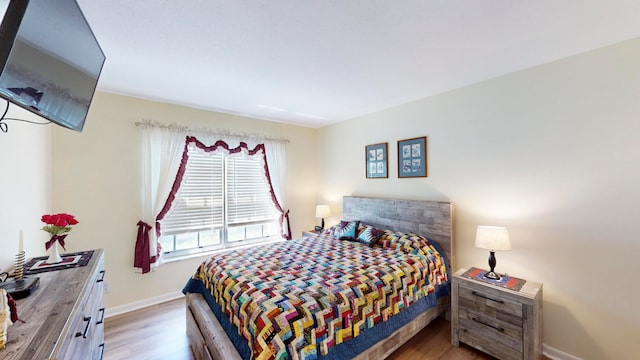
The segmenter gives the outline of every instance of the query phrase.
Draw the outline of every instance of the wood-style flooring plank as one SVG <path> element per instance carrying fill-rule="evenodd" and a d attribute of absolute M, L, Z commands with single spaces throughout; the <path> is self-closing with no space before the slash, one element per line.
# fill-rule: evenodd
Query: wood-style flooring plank
<path fill-rule="evenodd" d="M 106 319 L 105 324 L 105 360 L 123 360 L 127 359 L 146 360 L 193 360 L 194 358 L 189 348 L 186 333 L 186 326 L 185 299 L 183 298 Z M 387 360 L 490 360 L 494 358 L 463 344 L 459 348 L 451 345 L 450 322 L 442 318 L 438 318 L 392 354 Z"/>
<path fill-rule="evenodd" d="M 179 299 L 105 319 L 105 347 L 104 360 L 113 360 L 138 359 L 159 360 L 165 359 L 178 360 L 193 360 L 194 358 L 189 348 L 186 331 L 185 299 Z"/>

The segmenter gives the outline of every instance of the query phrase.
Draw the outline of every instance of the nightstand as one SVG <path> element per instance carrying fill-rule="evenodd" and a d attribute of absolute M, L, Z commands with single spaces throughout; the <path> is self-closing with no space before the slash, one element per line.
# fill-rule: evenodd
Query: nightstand
<path fill-rule="evenodd" d="M 302 237 L 306 237 L 319 235 L 320 233 L 320 232 L 313 230 L 309 231 L 303 231 L 302 233 Z"/>
<path fill-rule="evenodd" d="M 491 280 L 474 279 L 463 275 L 470 269 L 461 269 L 452 276 L 452 321 L 451 325 L 452 337 L 452 344 L 457 346 L 462 342 L 500 359 L 542 359 L 542 283 L 519 279 L 522 287 L 517 291 L 493 284 Z"/>

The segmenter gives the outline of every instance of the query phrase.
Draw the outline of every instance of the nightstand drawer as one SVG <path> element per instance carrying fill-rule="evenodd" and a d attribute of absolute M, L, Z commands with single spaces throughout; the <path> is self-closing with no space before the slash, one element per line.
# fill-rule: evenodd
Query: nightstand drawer
<path fill-rule="evenodd" d="M 486 327 L 479 325 L 483 327 L 470 329 L 464 328 L 459 328 L 459 341 L 463 342 L 475 348 L 502 360 L 523 359 L 523 355 L 522 350 L 516 350 L 515 348 L 519 344 L 505 344 L 506 340 L 508 342 L 509 338 L 503 337 L 500 336 L 491 331 L 486 331 Z M 522 349 L 522 341 L 519 345 Z"/>
<path fill-rule="evenodd" d="M 486 314 L 466 308 L 460 307 L 458 316 L 459 316 L 460 341 L 466 342 L 465 339 L 470 339 L 484 345 L 488 344 L 500 351 L 496 352 L 489 350 L 486 351 L 495 356 L 499 354 L 511 354 L 516 358 L 521 358 L 523 349 L 523 341 L 522 320 L 516 325 L 510 323 L 499 319 L 491 314 Z"/>
<path fill-rule="evenodd" d="M 480 287 L 474 287 L 473 284 L 461 284 L 459 288 L 459 306 L 480 311 L 495 318 L 501 319 L 521 325 L 523 315 L 521 302 L 508 299 L 498 293 L 489 291 Z"/>

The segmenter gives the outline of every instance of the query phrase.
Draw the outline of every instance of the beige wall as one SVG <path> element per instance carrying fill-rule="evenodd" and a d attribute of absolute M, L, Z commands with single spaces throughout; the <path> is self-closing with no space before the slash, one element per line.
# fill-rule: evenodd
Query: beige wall
<path fill-rule="evenodd" d="M 314 222 L 313 214 L 316 196 L 316 166 L 310 159 L 316 159 L 316 132 L 312 129 L 256 120 L 99 92 L 95 97 L 83 132 L 79 134 L 57 126 L 53 132 L 53 209 L 75 214 L 80 222 L 67 238 L 69 251 L 104 247 L 106 254 L 107 282 L 110 290 L 104 298 L 108 308 L 180 291 L 203 258 L 167 263 L 154 273 L 143 275 L 133 273 L 133 252 L 140 211 L 140 153 L 139 130 L 134 123 L 143 119 L 151 119 L 166 123 L 174 122 L 196 127 L 206 125 L 214 129 L 226 129 L 275 136 L 284 136 L 292 141 L 287 147 L 288 161 L 288 190 L 285 195 L 285 206 L 291 210 L 294 235 L 312 226 Z"/>
<path fill-rule="evenodd" d="M 640 359 L 637 342 L 640 331 L 640 315 L 635 304 L 640 295 L 636 280 L 640 278 L 637 256 L 640 252 L 638 208 L 640 201 L 640 41 L 636 39 L 401 106 L 324 128 L 318 132 L 319 162 L 319 198 L 330 203 L 334 212 L 340 211 L 342 195 L 363 195 L 452 201 L 455 205 L 455 228 L 458 267 L 487 267 L 487 251 L 474 248 L 475 228 L 479 225 L 506 225 L 510 231 L 513 251 L 497 253 L 497 270 L 544 283 L 544 344 L 585 359 Z M 428 135 L 429 178 L 397 179 L 397 140 Z M 364 145 L 389 141 L 390 179 L 364 179 Z M 337 214 L 330 221 L 340 220 Z"/>
<path fill-rule="evenodd" d="M 47 233 L 39 229 L 43 226 L 40 220 L 41 216 L 49 211 L 51 200 L 51 125 L 44 126 L 15 121 L 6 120 L 9 129 L 7 133 L 0 133 L 0 271 L 4 271 L 13 266 L 18 247 L 21 231 L 27 258 L 44 254 L 44 243 L 47 238 Z M 39 122 L 45 122 L 45 120 L 12 104 L 6 117 Z M 4 111 L 4 101 L 0 101 L 3 110 Z"/>

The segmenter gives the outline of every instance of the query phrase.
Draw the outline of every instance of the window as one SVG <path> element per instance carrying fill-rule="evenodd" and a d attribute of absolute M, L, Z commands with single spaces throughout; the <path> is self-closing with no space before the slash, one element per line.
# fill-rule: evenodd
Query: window
<path fill-rule="evenodd" d="M 243 151 L 231 154 L 225 149 L 219 148 L 211 152 L 207 152 L 191 142 L 188 146 L 188 157 L 181 185 L 170 210 L 161 221 L 161 236 L 159 240 L 166 258 L 243 245 L 281 239 L 279 221 L 280 213 L 276 208 L 272 199 L 268 180 L 265 175 L 264 153 L 249 155 Z"/>

